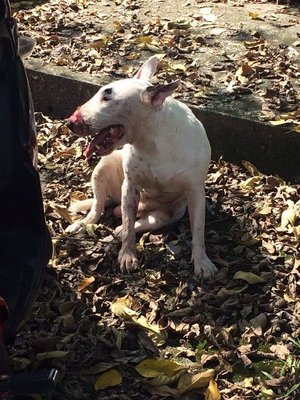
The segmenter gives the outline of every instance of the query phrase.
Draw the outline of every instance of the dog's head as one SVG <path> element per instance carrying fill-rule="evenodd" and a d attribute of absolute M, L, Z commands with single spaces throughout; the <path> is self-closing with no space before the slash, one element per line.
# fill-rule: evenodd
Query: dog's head
<path fill-rule="evenodd" d="M 151 86 L 150 81 L 156 71 L 158 61 L 156 56 L 153 56 L 144 63 L 133 78 L 116 81 L 102 87 L 90 100 L 75 111 L 68 120 L 67 125 L 74 133 L 80 136 L 84 136 L 91 135 L 93 138 L 85 152 L 88 159 L 94 152 L 101 156 L 109 154 L 114 150 L 125 144 L 134 141 L 134 132 L 143 124 L 143 120 L 154 110 L 159 110 L 168 96 L 172 94 L 179 84 L 179 80 L 165 85 Z"/>

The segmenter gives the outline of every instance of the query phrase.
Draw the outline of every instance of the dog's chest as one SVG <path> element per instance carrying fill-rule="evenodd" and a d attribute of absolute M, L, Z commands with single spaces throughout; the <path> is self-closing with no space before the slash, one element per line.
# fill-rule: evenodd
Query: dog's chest
<path fill-rule="evenodd" d="M 175 162 L 169 157 L 153 157 L 145 155 L 144 156 L 136 155 L 130 155 L 126 164 L 125 173 L 135 184 L 137 186 L 153 196 L 160 196 L 164 194 L 178 193 L 183 191 L 183 181 L 179 171 L 179 169 Z"/>

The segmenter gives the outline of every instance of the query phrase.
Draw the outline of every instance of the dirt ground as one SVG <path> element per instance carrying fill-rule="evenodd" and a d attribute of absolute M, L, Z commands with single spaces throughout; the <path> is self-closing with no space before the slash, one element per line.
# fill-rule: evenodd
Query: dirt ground
<path fill-rule="evenodd" d="M 119 399 L 123 400 L 180 398 L 185 400 L 204 399 L 209 400 L 300 399 L 300 349 L 300 247 L 300 186 L 288 184 L 279 177 L 263 175 L 246 160 L 243 166 L 232 165 L 221 159 L 211 162 L 206 188 L 207 200 L 206 241 L 208 254 L 220 270 L 214 281 L 200 282 L 192 279 L 191 250 L 191 234 L 187 215 L 176 225 L 159 232 L 147 233 L 136 238 L 142 269 L 131 275 L 119 273 L 116 260 L 120 244 L 112 235 L 112 229 L 120 223 L 108 208 L 98 226 L 89 226 L 86 232 L 72 237 L 63 231 L 75 217 L 67 209 L 71 201 L 91 197 L 90 176 L 97 159 L 88 164 L 83 156 L 88 140 L 71 136 L 63 121 L 55 121 L 37 112 L 39 152 L 39 166 L 44 182 L 43 189 L 47 223 L 53 239 L 54 251 L 41 291 L 28 322 L 18 336 L 11 353 L 12 362 L 18 371 L 55 367 L 60 370 L 60 382 L 55 393 L 41 396 L 46 400 Z M 57 62 L 70 69 L 79 69 L 92 75 L 100 72 L 110 78 L 130 75 L 143 58 L 150 54 L 170 51 L 162 60 L 159 78 L 167 80 L 178 74 L 184 83 L 179 96 L 183 99 L 207 102 L 207 93 L 220 84 L 209 63 L 210 72 L 189 68 L 196 58 L 193 47 L 209 60 L 210 49 L 222 48 L 222 34 L 229 33 L 228 25 L 219 26 L 218 20 L 226 21 L 226 13 L 236 9 L 259 14 L 247 19 L 258 28 L 273 13 L 278 16 L 277 23 L 293 24 L 295 36 L 292 48 L 297 51 L 298 8 L 269 2 L 137 1 L 50 1 L 41 3 L 31 2 L 16 3 L 21 30 L 31 33 L 38 41 L 34 56 L 46 63 Z M 239 59 L 231 58 L 226 73 L 230 74 L 234 96 L 244 95 L 248 87 L 258 91 L 258 79 L 279 85 L 264 110 L 270 119 L 284 120 L 283 113 L 289 114 L 293 126 L 298 127 L 299 98 L 294 85 L 299 74 L 297 55 L 290 57 L 286 46 L 281 54 L 287 64 L 280 69 L 269 68 L 273 54 L 273 66 L 284 62 L 279 57 L 280 46 L 275 43 L 271 54 L 261 38 L 254 35 L 249 41 L 255 47 L 251 50 L 257 64 L 237 64 Z M 194 20 L 203 23 L 203 30 L 219 29 L 210 46 L 208 37 L 193 26 Z M 266 75 L 257 75 L 264 58 Z M 203 7 L 212 9 L 204 14 L 199 10 Z M 139 33 L 140 42 L 136 41 L 136 29 Z"/>
<path fill-rule="evenodd" d="M 28 10 L 20 10 L 17 15 L 22 33 L 35 37 L 37 45 L 29 65 L 67 75 L 71 73 L 80 78 L 96 81 L 100 83 L 127 76 L 132 76 L 142 61 L 155 53 L 161 60 L 158 78 L 164 80 L 181 79 L 181 87 L 177 95 L 184 100 L 201 107 L 209 107 L 222 112 L 284 124 L 299 125 L 300 12 L 298 3 L 255 1 L 198 1 L 176 0 L 176 7 L 171 0 L 149 1 L 115 1 L 66 0 L 58 2 L 53 0 Z"/>

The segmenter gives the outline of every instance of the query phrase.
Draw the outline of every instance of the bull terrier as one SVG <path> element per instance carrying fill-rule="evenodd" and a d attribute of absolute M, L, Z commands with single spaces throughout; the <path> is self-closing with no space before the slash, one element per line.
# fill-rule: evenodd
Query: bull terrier
<path fill-rule="evenodd" d="M 73 211 L 90 210 L 86 217 L 71 224 L 65 231 L 75 233 L 84 229 L 87 224 L 96 223 L 103 212 L 107 199 L 118 205 L 113 212 L 122 216 L 122 225 L 115 230 L 122 235 L 122 244 L 118 259 L 122 273 L 136 270 L 139 266 L 136 249 L 136 232 L 160 229 L 177 221 L 183 216 L 187 206 L 192 234 L 192 260 L 194 264 L 194 274 L 196 278 L 211 279 L 218 270 L 206 254 L 204 239 L 205 215 L 205 191 L 204 186 L 211 155 L 211 148 L 203 125 L 195 116 L 189 107 L 171 96 L 180 83 L 178 80 L 162 85 L 151 85 L 150 81 L 157 69 L 158 59 L 155 55 L 144 63 L 133 78 L 116 81 L 104 86 L 86 103 L 77 109 L 68 120 L 67 125 L 76 135 L 93 137 L 86 150 L 86 155 L 88 159 L 95 153 L 102 157 L 92 174 L 92 186 L 94 197 L 91 201 L 80 202 L 73 207 Z"/>

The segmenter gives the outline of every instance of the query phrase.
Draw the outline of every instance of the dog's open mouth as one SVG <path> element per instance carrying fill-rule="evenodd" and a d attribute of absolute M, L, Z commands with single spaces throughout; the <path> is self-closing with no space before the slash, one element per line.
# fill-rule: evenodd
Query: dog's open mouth
<path fill-rule="evenodd" d="M 93 139 L 89 144 L 86 150 L 86 155 L 87 159 L 91 158 L 92 154 L 95 153 L 100 156 L 104 156 L 112 152 L 116 148 L 115 144 L 123 138 L 125 131 L 124 127 L 121 125 L 113 125 L 108 127 L 101 130 Z"/>

